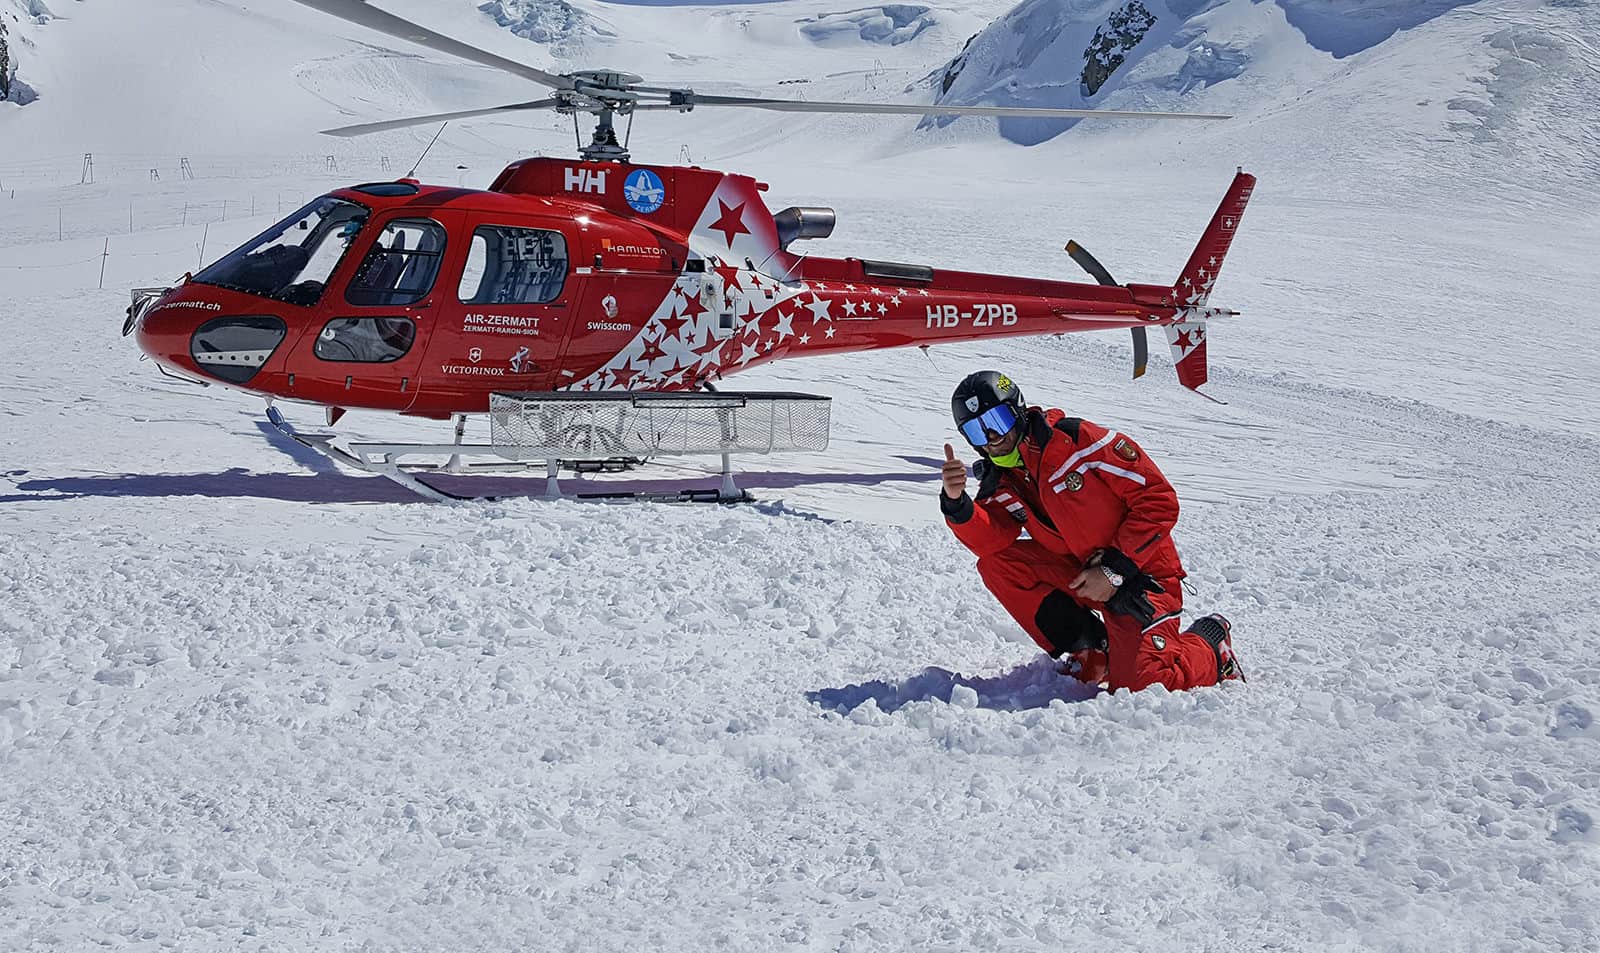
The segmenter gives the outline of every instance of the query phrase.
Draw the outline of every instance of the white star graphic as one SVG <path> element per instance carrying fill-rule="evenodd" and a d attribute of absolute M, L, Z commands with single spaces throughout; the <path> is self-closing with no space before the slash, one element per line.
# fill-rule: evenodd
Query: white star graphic
<path fill-rule="evenodd" d="M 830 302 L 828 299 L 817 298 L 810 303 L 804 306 L 812 312 L 813 316 L 813 325 L 824 320 L 831 322 L 834 318 L 829 314 Z"/>
<path fill-rule="evenodd" d="M 745 325 L 743 331 L 744 335 L 748 336 L 752 334 L 759 335 L 761 333 L 760 320 L 763 315 L 752 313 L 752 317 Z"/>
<path fill-rule="evenodd" d="M 827 284 L 819 282 L 813 286 L 815 290 L 819 291 L 823 291 L 827 290 Z M 809 290 L 803 288 L 800 290 Z"/>
<path fill-rule="evenodd" d="M 809 334 L 803 334 L 798 338 L 800 345 L 805 345 L 809 344 L 810 339 Z"/>
<path fill-rule="evenodd" d="M 831 325 L 826 331 L 826 338 L 830 339 L 834 337 L 835 333 L 835 329 Z"/>
<path fill-rule="evenodd" d="M 1217 259 L 1214 256 L 1209 259 L 1209 266 L 1215 267 L 1217 263 Z"/>
<path fill-rule="evenodd" d="M 844 310 L 846 314 L 853 316 L 857 314 L 857 306 L 855 302 L 847 300 L 844 303 Z"/>
<path fill-rule="evenodd" d="M 900 293 L 896 293 L 890 298 L 890 302 L 892 305 L 899 306 L 901 303 L 901 297 Z"/>
<path fill-rule="evenodd" d="M 792 315 L 780 312 L 775 328 L 775 332 L 781 340 L 783 337 L 793 335 L 792 324 Z"/>
<path fill-rule="evenodd" d="M 719 343 L 714 347 L 702 353 L 697 364 L 697 368 L 704 368 L 710 366 L 715 366 L 721 363 L 721 350 L 724 343 Z"/>
<path fill-rule="evenodd" d="M 880 315 L 886 315 L 888 310 L 887 305 L 881 302 L 877 306 L 877 310 Z"/>
<path fill-rule="evenodd" d="M 750 360 L 757 358 L 759 353 L 755 346 L 747 344 L 741 344 L 742 351 L 738 363 L 745 366 Z"/>
<path fill-rule="evenodd" d="M 875 287 L 871 287 L 869 290 L 872 295 L 882 295 L 883 293 L 879 288 Z"/>
<path fill-rule="evenodd" d="M 918 293 L 922 296 L 929 296 L 930 292 L 924 288 L 918 288 Z"/>
<path fill-rule="evenodd" d="M 847 291 L 852 291 L 857 290 L 853 284 L 846 284 L 843 289 Z"/>

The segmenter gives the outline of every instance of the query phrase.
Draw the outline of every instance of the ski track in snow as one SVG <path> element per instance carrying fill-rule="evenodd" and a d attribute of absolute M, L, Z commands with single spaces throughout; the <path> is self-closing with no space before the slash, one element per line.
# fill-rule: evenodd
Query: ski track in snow
<path fill-rule="evenodd" d="M 43 187 L 49 161 L 28 165 L 0 230 L 0 819 L 0 950 L 168 950 L 1056 950 L 1108 945 L 1137 950 L 1600 950 L 1600 592 L 1599 442 L 1586 353 L 1552 353 L 1571 301 L 1591 298 L 1593 221 L 1577 213 L 1529 221 L 1523 201 L 1462 146 L 1443 156 L 1477 208 L 1440 207 L 1433 192 L 1385 192 L 1292 146 L 1297 110 L 1278 105 L 1244 152 L 1287 155 L 1258 191 L 1217 295 L 1246 314 L 1213 330 L 1213 407 L 1162 381 L 1126 382 L 1125 337 L 1019 341 L 775 365 L 739 381 L 834 396 L 834 446 L 827 455 L 740 461 L 763 505 L 731 508 L 512 500 L 452 507 L 419 504 L 383 479 L 353 476 L 263 433 L 256 401 L 163 379 L 118 334 L 126 287 L 166 280 L 192 266 L 204 233 L 211 259 L 276 218 L 267 205 L 359 178 L 289 154 L 198 156 L 199 181 L 146 182 L 144 153 L 102 153 L 100 186 Z M 1126 429 L 1158 458 L 1186 501 L 1176 536 L 1194 585 L 1188 608 L 1230 615 L 1250 682 L 1194 692 L 1103 695 L 1058 675 L 986 593 L 933 504 L 949 386 L 975 365 L 1009 368 L 1032 398 Z M 1094 250 L 1126 281 L 1174 274 L 1232 161 L 1181 163 L 1162 131 L 1131 173 L 1100 136 L 1029 155 L 979 144 L 924 150 L 926 169 L 849 154 L 842 128 L 883 150 L 893 134 L 832 119 L 816 137 L 843 158 L 771 149 L 767 119 L 743 117 L 705 133 L 730 168 L 791 180 L 783 202 L 835 201 L 846 213 L 827 253 L 899 256 L 909 244 L 952 266 L 1060 274 L 1059 242 L 1091 222 Z M 307 29 L 314 16 L 282 3 L 261 14 L 248 68 L 304 85 L 239 123 L 315 129 L 337 102 L 468 103 L 445 70 Z M 864 96 L 851 53 L 819 53 L 775 4 L 711 17 L 718 43 L 747 30 L 777 76 L 824 55 L 842 78 L 813 97 Z M 1386 90 L 1432 42 L 1453 56 L 1476 7 L 1346 61 L 1358 87 Z M 436 159 L 446 182 L 463 156 L 480 172 L 501 160 L 485 122 Z M 942 62 L 970 31 L 941 27 L 876 56 Z M 216 43 L 237 28 L 238 7 L 162 5 Z M 1330 141 L 1393 111 L 1388 94 L 1353 101 L 1350 126 L 1297 120 Z M 88 81 L 30 51 L 44 107 Z M 414 423 L 353 413 L 348 433 L 438 436 Z M 1072 182 L 1006 181 L 1081 147 Z M 212 220 L 200 208 L 250 193 L 263 215 Z M 671 12 L 608 7 L 608 22 L 672 25 Z M 120 137 L 146 129 L 138 109 L 99 107 Z M 1501 77 L 1495 117 L 1516 122 L 1515 91 Z M 39 155 L 78 154 L 79 140 L 43 136 Z M 139 230 L 102 242 L 132 201 Z M 147 76 L 122 92 L 151 100 L 167 86 Z M 36 32 L 41 45 L 77 28 L 65 19 Z M 111 247 L 105 290 L 93 290 L 102 247 Z M 993 163 L 977 182 L 961 163 Z"/>

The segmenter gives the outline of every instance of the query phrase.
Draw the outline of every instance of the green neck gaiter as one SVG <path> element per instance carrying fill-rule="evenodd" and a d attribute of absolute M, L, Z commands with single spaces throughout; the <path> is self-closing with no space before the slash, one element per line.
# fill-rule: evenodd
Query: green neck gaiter
<path fill-rule="evenodd" d="M 1010 468 L 1015 468 L 1021 466 L 1020 442 L 1010 453 L 1003 455 L 990 455 L 989 458 L 992 462 L 1000 466 Z"/>

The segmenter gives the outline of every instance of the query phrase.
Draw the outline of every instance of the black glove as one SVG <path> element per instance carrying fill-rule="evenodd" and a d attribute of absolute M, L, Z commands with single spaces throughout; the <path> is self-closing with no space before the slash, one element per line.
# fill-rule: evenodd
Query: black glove
<path fill-rule="evenodd" d="M 1136 620 L 1142 629 L 1154 620 L 1156 614 L 1147 594 L 1165 592 L 1164 588 L 1152 577 L 1142 571 L 1132 559 L 1114 548 L 1107 548 L 1091 560 L 1090 566 L 1103 566 L 1123 577 L 1123 583 L 1116 592 L 1105 604 L 1107 610 Z"/>

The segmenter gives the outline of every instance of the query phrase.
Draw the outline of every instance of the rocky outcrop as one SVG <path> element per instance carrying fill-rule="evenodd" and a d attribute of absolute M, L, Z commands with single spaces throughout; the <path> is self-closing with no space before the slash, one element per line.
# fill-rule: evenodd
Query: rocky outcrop
<path fill-rule="evenodd" d="M 1085 99 L 1094 96 L 1126 58 L 1126 54 L 1141 42 L 1157 19 L 1139 0 L 1131 0 L 1123 8 L 1112 13 L 1104 24 L 1098 28 L 1083 55 L 1084 63 L 1081 75 L 1081 90 Z"/>
<path fill-rule="evenodd" d="M 952 59 L 945 69 L 941 81 L 941 95 L 948 92 L 959 76 L 966 63 L 967 54 L 973 42 L 980 34 L 973 34 L 964 44 L 962 52 Z"/>
<path fill-rule="evenodd" d="M 0 21 L 0 102 L 9 99 L 11 76 L 9 49 L 7 43 L 7 29 L 3 21 Z"/>

